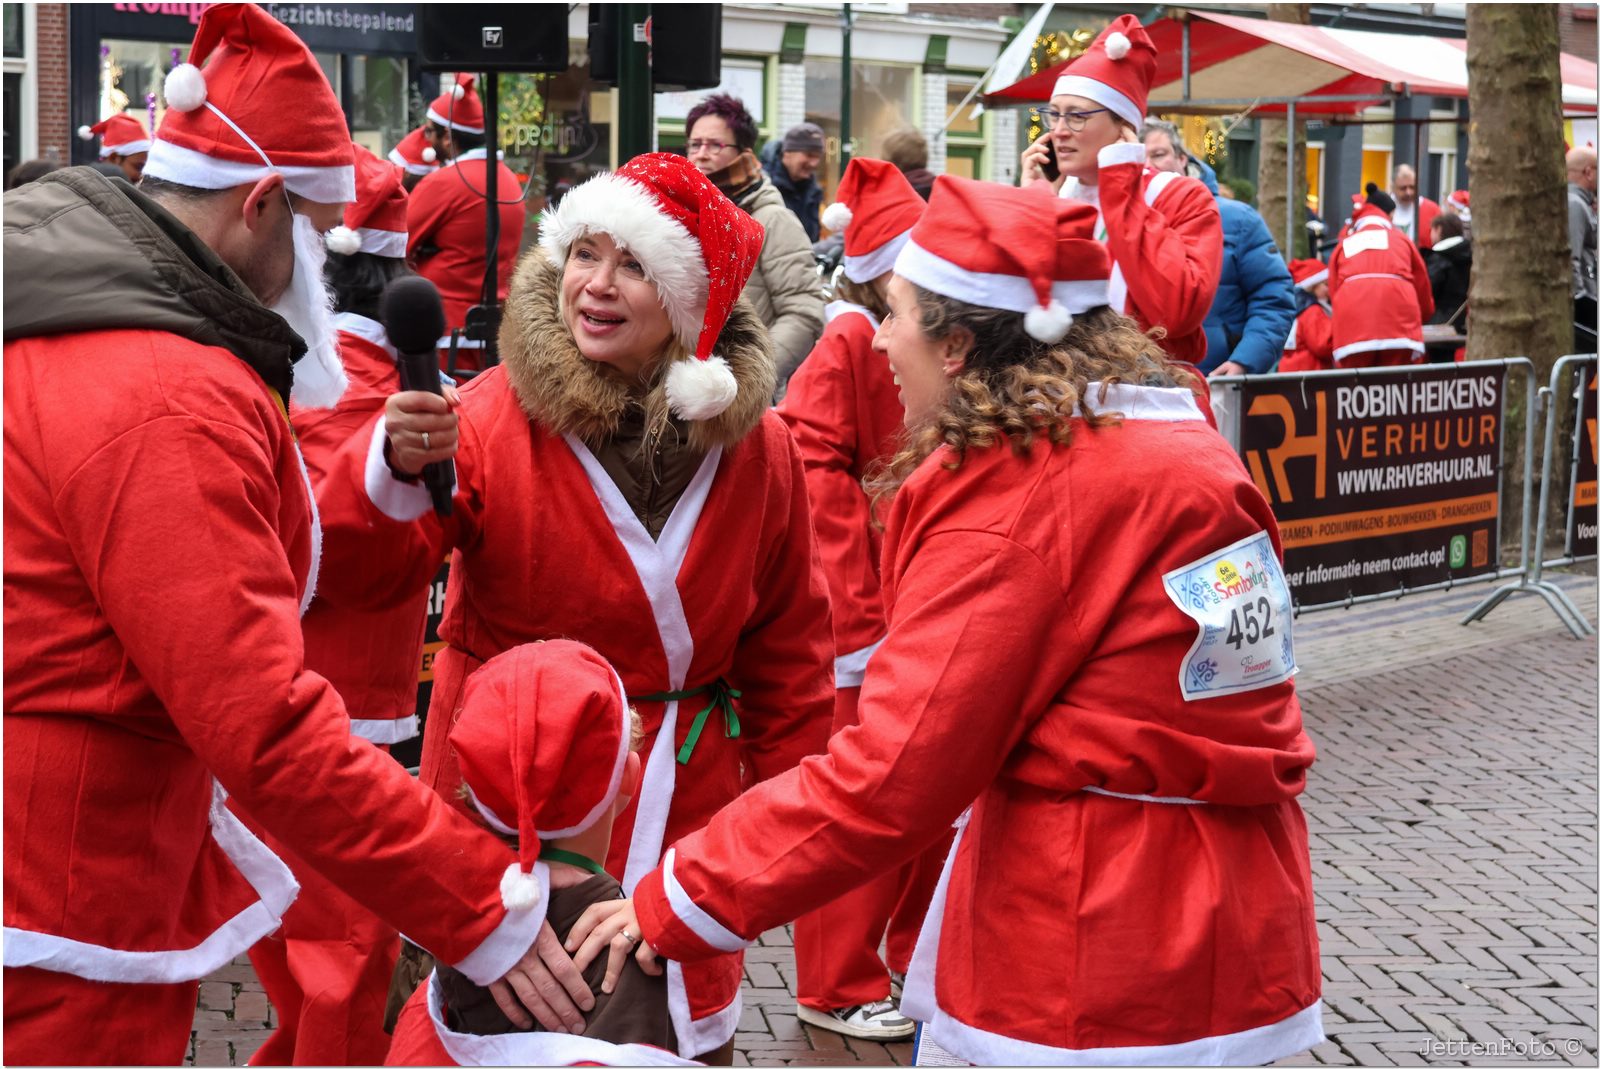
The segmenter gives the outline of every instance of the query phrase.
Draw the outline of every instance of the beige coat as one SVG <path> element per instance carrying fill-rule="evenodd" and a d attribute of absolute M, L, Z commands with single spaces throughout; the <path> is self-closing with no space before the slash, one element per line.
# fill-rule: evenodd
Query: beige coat
<path fill-rule="evenodd" d="M 790 376 L 808 354 L 822 332 L 824 299 L 810 244 L 803 229 L 771 182 L 764 178 L 754 190 L 737 199 L 737 203 L 765 228 L 766 236 L 759 259 L 744 291 L 761 321 L 768 327 L 777 369 L 778 392 L 780 397 Z"/>

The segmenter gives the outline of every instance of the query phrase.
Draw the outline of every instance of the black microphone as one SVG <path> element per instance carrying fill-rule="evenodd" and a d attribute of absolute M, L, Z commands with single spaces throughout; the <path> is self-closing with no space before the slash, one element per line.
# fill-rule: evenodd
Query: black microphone
<path fill-rule="evenodd" d="M 434 284 L 426 278 L 412 275 L 394 279 L 384 289 L 380 297 L 379 314 L 390 343 L 398 352 L 397 366 L 402 390 L 427 392 L 443 396 L 437 356 L 438 340 L 445 334 L 445 319 L 439 294 Z M 454 462 L 447 460 L 426 464 L 420 476 L 430 492 L 436 514 L 447 517 L 452 511 L 451 493 L 455 479 Z"/>

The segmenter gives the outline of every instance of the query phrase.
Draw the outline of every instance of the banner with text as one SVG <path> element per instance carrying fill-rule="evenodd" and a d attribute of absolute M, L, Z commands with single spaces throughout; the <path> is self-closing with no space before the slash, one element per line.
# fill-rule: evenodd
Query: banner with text
<path fill-rule="evenodd" d="M 1394 372 L 1356 371 L 1299 378 L 1249 378 L 1239 386 L 1240 452 L 1255 482 L 1269 500 L 1282 532 L 1286 576 L 1298 607 L 1338 603 L 1355 596 L 1380 595 L 1498 570 L 1499 483 L 1506 367 L 1460 364 L 1418 367 Z"/>
<path fill-rule="evenodd" d="M 1595 556 L 1597 551 L 1597 425 L 1596 366 L 1591 356 L 1589 363 L 1578 370 L 1579 401 L 1576 434 L 1572 495 L 1569 503 L 1566 548 L 1567 556 L 1575 558 Z"/>

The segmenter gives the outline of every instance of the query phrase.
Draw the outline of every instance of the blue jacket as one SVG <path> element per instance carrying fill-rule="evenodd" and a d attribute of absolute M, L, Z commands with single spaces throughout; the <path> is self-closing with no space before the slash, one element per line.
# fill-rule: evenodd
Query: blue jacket
<path fill-rule="evenodd" d="M 1286 266 L 1260 214 L 1249 205 L 1219 196 L 1217 200 L 1224 237 L 1223 269 L 1212 307 L 1204 322 L 1208 353 L 1199 368 L 1207 373 L 1228 359 L 1240 363 L 1251 373 L 1270 373 L 1282 355 L 1282 348 L 1296 316 L 1295 290 Z M 1195 159 L 1202 180 L 1216 195 L 1217 185 L 1214 171 L 1201 160 Z"/>
<path fill-rule="evenodd" d="M 820 213 L 824 196 L 823 188 L 814 176 L 799 185 L 789 176 L 781 161 L 781 137 L 770 142 L 759 156 L 764 169 L 775 187 L 782 195 L 786 205 L 798 218 L 810 241 L 814 243 L 820 239 Z"/>

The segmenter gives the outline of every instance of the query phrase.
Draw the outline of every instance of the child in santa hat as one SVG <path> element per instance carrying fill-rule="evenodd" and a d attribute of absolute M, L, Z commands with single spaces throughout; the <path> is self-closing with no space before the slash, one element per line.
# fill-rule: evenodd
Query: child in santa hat
<path fill-rule="evenodd" d="M 1043 168 L 1052 153 L 1060 174 L 1048 184 L 1063 197 L 1085 201 L 1099 210 L 1094 236 L 1106 244 L 1113 263 L 1110 306 L 1136 319 L 1143 328 L 1164 328 L 1163 349 L 1178 359 L 1199 365 L 1207 353 L 1203 323 L 1212 304 L 1222 273 L 1223 233 L 1216 201 L 1198 179 L 1146 167 L 1145 150 L 1138 137 L 1157 64 L 1157 53 L 1145 29 L 1133 15 L 1123 15 L 1112 22 L 1057 80 L 1049 105 L 1038 113 L 1046 132 L 1023 152 L 1021 159 L 1023 181 L 1047 182 Z"/>
<path fill-rule="evenodd" d="M 561 939 L 590 904 L 620 898 L 621 886 L 603 867 L 614 820 L 640 784 L 639 723 L 613 667 L 591 648 L 572 641 L 546 641 L 517 646 L 489 660 L 469 678 L 451 738 L 461 761 L 464 795 L 482 819 L 516 847 L 518 854 L 501 883 L 506 908 L 547 919 Z M 596 959 L 585 972 L 596 999 L 581 1035 L 517 1028 L 500 1008 L 511 993 L 477 984 L 454 969 L 440 965 L 401 1011 L 386 1065 L 689 1065 L 669 1052 L 676 1045 L 662 965 L 635 959 L 620 940 L 610 960 Z"/>
<path fill-rule="evenodd" d="M 1328 295 L 1328 266 L 1318 259 L 1300 259 L 1290 262 L 1289 269 L 1297 289 L 1307 302 L 1298 315 L 1284 346 L 1284 354 L 1277 368 L 1282 372 L 1329 370 L 1334 368 L 1332 310 Z"/>
<path fill-rule="evenodd" d="M 890 455 L 899 439 L 904 414 L 890 366 L 871 344 L 887 312 L 885 297 L 895 259 L 926 206 L 903 173 L 886 161 L 856 157 L 849 162 L 838 189 L 838 201 L 824 212 L 824 224 L 844 237 L 843 277 L 836 288 L 841 298 L 825 307 L 827 328 L 793 377 L 779 411 L 793 433 L 805 465 L 805 477 L 830 594 L 835 644 L 834 676 L 837 689 L 833 726 L 835 733 L 856 724 L 861 678 L 885 630 L 878 566 L 881 541 L 862 482 L 872 465 Z M 901 868 L 795 922 L 798 1014 L 807 1023 L 857 1038 L 887 1041 L 908 1037 L 915 1027 L 894 1005 L 948 844 L 946 839 Z M 887 962 L 878 951 L 887 935 Z"/>

